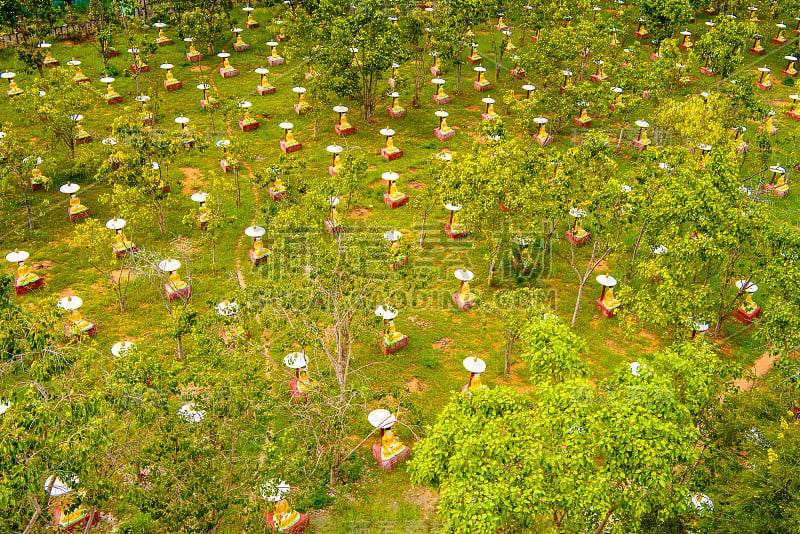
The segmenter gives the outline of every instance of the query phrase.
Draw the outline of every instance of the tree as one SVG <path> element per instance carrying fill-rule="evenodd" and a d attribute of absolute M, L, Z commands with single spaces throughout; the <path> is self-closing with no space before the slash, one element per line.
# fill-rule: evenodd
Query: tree
<path fill-rule="evenodd" d="M 719 80 L 717 87 L 741 66 L 744 60 L 742 52 L 750 37 L 754 32 L 753 23 L 746 19 L 736 19 L 723 15 L 714 18 L 714 26 L 705 31 L 696 42 L 696 49 L 699 56 L 706 58 L 708 67 L 712 69 Z"/>
<path fill-rule="evenodd" d="M 551 313 L 531 315 L 520 329 L 519 336 L 525 345 L 521 357 L 527 363 L 531 380 L 536 382 L 559 381 L 586 376 L 587 370 L 581 355 L 586 349 L 581 339 L 555 315 Z"/>
<path fill-rule="evenodd" d="M 204 208 L 197 208 L 184 216 L 183 223 L 191 227 L 197 227 L 200 215 L 206 215 L 210 218 L 203 225 L 203 232 L 198 240 L 202 243 L 206 242 L 210 243 L 212 254 L 211 261 L 212 271 L 216 266 L 216 246 L 218 242 L 218 233 L 237 218 L 233 215 L 227 215 L 224 202 L 226 195 L 234 191 L 234 186 L 223 177 L 215 171 L 211 171 L 209 178 L 206 183 L 204 192 L 208 195 Z"/>
<path fill-rule="evenodd" d="M 4 123 L 3 128 L 5 135 L 0 144 L 0 160 L 2 164 L 0 168 L 0 190 L 7 191 L 21 192 L 23 199 L 27 217 L 29 230 L 34 230 L 34 222 L 29 194 L 30 188 L 30 171 L 37 167 L 37 157 L 33 143 L 23 141 L 18 130 L 9 123 Z M 14 196 L 10 193 L 3 198 L 10 200 Z"/>

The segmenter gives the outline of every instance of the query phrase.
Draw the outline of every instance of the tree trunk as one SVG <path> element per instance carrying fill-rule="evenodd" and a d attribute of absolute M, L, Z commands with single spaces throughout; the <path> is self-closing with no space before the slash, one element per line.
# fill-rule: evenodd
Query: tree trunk
<path fill-rule="evenodd" d="M 83 534 L 87 534 L 92 530 L 96 513 L 96 508 L 92 507 L 87 523 L 83 531 Z"/>
<path fill-rule="evenodd" d="M 582 294 L 585 286 L 586 278 L 581 278 L 575 306 L 571 324 L 571 327 L 575 327 L 577 321 L 582 299 Z"/>
<path fill-rule="evenodd" d="M 164 214 L 163 209 L 162 201 L 157 201 L 158 212 L 157 221 L 160 230 L 162 235 L 166 235 Z"/>
<path fill-rule="evenodd" d="M 423 218 L 422 218 L 420 234 L 419 245 L 419 249 L 420 251 L 424 250 L 424 244 L 425 226 L 427 217 L 432 210 L 435 205 L 431 205 L 428 209 L 424 211 Z"/>
<path fill-rule="evenodd" d="M 36 498 L 34 494 L 30 493 L 28 497 L 35 510 L 33 515 L 24 530 L 22 534 L 29 534 L 36 523 L 41 514 L 41 509 Z M 52 484 L 51 484 L 48 490 L 52 488 Z"/>
<path fill-rule="evenodd" d="M 21 174 L 21 185 L 23 189 L 24 193 L 25 205 L 28 221 L 28 228 L 33 231 L 34 225 L 30 207 L 27 184 L 25 182 L 25 178 Z"/>
<path fill-rule="evenodd" d="M 178 360 L 183 360 L 184 358 L 184 351 L 182 343 L 182 339 L 179 335 L 176 339 L 177 350 L 178 354 Z"/>

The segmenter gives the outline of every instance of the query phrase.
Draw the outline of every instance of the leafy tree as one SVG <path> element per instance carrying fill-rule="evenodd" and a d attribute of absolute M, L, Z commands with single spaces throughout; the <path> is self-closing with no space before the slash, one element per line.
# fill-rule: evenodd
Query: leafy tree
<path fill-rule="evenodd" d="M 583 377 L 588 373 L 580 354 L 585 351 L 585 347 L 581 339 L 565 324 L 556 315 L 549 313 L 529 317 L 519 334 L 525 345 L 521 358 L 527 363 L 531 380 L 538 382 L 544 382 L 549 381 L 558 382 L 574 377 Z"/>
<path fill-rule="evenodd" d="M 29 194 L 30 188 L 30 171 L 36 167 L 37 156 L 34 145 L 29 141 L 22 141 L 19 130 L 8 123 L 4 123 L 3 128 L 5 135 L 0 144 L 0 185 L 0 189 L 6 193 L 2 197 L 9 202 L 18 192 L 22 195 L 28 222 L 28 229 L 33 230 L 34 222 Z"/>

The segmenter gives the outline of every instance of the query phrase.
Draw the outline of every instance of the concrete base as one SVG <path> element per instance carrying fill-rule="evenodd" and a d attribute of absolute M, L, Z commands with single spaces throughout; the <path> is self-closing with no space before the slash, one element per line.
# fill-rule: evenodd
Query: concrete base
<path fill-rule="evenodd" d="M 485 83 L 481 83 L 476 80 L 476 81 L 473 82 L 473 87 L 476 91 L 481 92 L 489 91 L 492 87 L 492 86 L 491 82 L 486 81 Z"/>
<path fill-rule="evenodd" d="M 243 44 L 241 45 L 234 45 L 234 49 L 236 52 L 240 52 L 248 50 L 250 47 L 250 45 L 248 44 Z"/>
<path fill-rule="evenodd" d="M 108 105 L 118 104 L 122 102 L 122 100 L 123 100 L 121 95 L 117 95 L 117 96 L 110 98 L 106 97 L 106 101 Z"/>
<path fill-rule="evenodd" d="M 433 102 L 437 104 L 445 104 L 450 102 L 452 98 L 448 95 L 444 96 L 445 97 L 439 98 L 435 93 L 432 98 Z"/>
<path fill-rule="evenodd" d="M 473 65 L 480 65 L 483 60 L 483 57 L 479 56 L 474 57 L 472 56 L 467 56 L 467 60 Z"/>
<path fill-rule="evenodd" d="M 272 85 L 268 85 L 263 87 L 259 84 L 257 87 L 257 93 L 261 96 L 270 95 L 268 94 L 273 94 L 276 92 L 276 88 Z"/>
<path fill-rule="evenodd" d="M 481 115 L 481 119 L 485 121 L 495 121 L 501 117 L 497 114 L 490 115 L 486 113 L 482 113 Z"/>
<path fill-rule="evenodd" d="M 44 189 L 44 182 L 33 182 L 31 179 L 30 183 L 31 189 L 32 191 L 36 191 Z"/>
<path fill-rule="evenodd" d="M 778 38 L 772 38 L 771 40 L 771 44 L 780 46 L 785 44 L 788 40 L 789 39 L 784 38 L 783 40 L 779 40 Z"/>
<path fill-rule="evenodd" d="M 275 66 L 280 65 L 285 63 L 285 59 L 282 57 L 274 57 L 270 56 L 267 61 L 270 66 Z"/>
<path fill-rule="evenodd" d="M 78 138 L 75 139 L 75 144 L 85 144 L 91 142 L 92 138 L 91 134 Z"/>
<path fill-rule="evenodd" d="M 800 112 L 790 110 L 786 112 L 786 117 L 793 120 L 800 120 Z"/>
<path fill-rule="evenodd" d="M 445 132 L 443 132 L 437 127 L 434 131 L 434 135 L 441 141 L 449 140 L 455 136 L 455 132 L 452 128 Z"/>
<path fill-rule="evenodd" d="M 182 82 L 180 81 L 169 83 L 165 80 L 164 80 L 163 84 L 165 88 L 167 91 L 171 91 L 179 89 L 182 89 Z"/>
<path fill-rule="evenodd" d="M 475 305 L 476 299 L 474 298 L 466 302 L 462 301 L 460 296 L 460 292 L 452 293 L 452 300 L 455 305 L 459 307 L 459 309 L 463 311 L 467 311 L 471 309 Z"/>
<path fill-rule="evenodd" d="M 566 239 L 576 247 L 581 246 L 590 240 L 591 235 L 588 231 L 583 237 L 578 238 L 574 236 L 571 230 L 568 230 L 565 235 Z"/>
<path fill-rule="evenodd" d="M 792 71 L 791 72 L 786 69 L 782 69 L 784 70 L 781 70 L 781 73 L 787 76 L 794 77 L 796 77 L 800 71 L 796 70 Z"/>
<path fill-rule="evenodd" d="M 311 110 L 311 106 L 307 104 L 306 104 L 302 106 L 300 104 L 296 103 L 293 105 L 295 111 L 298 115 L 302 115 L 302 114 Z"/>
<path fill-rule="evenodd" d="M 81 212 L 73 214 L 68 211 L 68 215 L 70 222 L 74 222 L 79 221 L 88 217 L 91 215 L 90 209 L 88 208 Z"/>
<path fill-rule="evenodd" d="M 227 78 L 235 76 L 238 74 L 238 69 L 233 68 L 227 70 L 222 67 L 219 69 L 219 73 L 223 78 Z"/>
<path fill-rule="evenodd" d="M 326 219 L 325 222 L 327 232 L 333 234 L 339 232 L 342 228 L 341 224 L 338 223 L 334 225 L 329 219 Z"/>
<path fill-rule="evenodd" d="M 104 52 L 104 56 L 107 58 L 111 58 L 116 57 L 120 55 L 120 53 L 118 50 L 114 49 L 115 50 L 108 50 Z"/>
<path fill-rule="evenodd" d="M 752 48 L 748 50 L 751 54 L 760 56 L 765 54 L 765 50 L 764 48 L 758 49 Z"/>
<path fill-rule="evenodd" d="M 355 133 L 355 128 L 351 125 L 347 128 L 343 128 L 338 124 L 337 123 L 334 127 L 335 131 L 338 135 L 343 136 Z"/>
<path fill-rule="evenodd" d="M 693 50 L 694 48 L 694 44 L 688 46 L 682 43 L 681 42 L 678 46 L 680 50 L 684 51 Z"/>
<path fill-rule="evenodd" d="M 271 186 L 268 190 L 270 196 L 273 201 L 278 201 L 284 198 L 287 194 L 287 190 L 285 189 L 284 189 L 280 191 L 275 191 Z"/>
<path fill-rule="evenodd" d="M 92 337 L 97 334 L 97 327 L 94 323 L 89 323 L 93 325 L 89 329 L 82 332 L 74 332 L 70 326 L 65 326 L 65 332 L 66 336 L 70 342 L 84 339 Z"/>
<path fill-rule="evenodd" d="M 269 258 L 270 254 L 271 253 L 268 253 L 258 258 L 255 255 L 254 249 L 250 249 L 248 252 L 251 262 L 255 265 L 257 265 L 264 262 Z"/>
<path fill-rule="evenodd" d="M 591 80 L 596 83 L 601 84 L 607 80 L 609 76 L 602 76 L 602 77 L 595 74 L 591 76 Z"/>
<path fill-rule="evenodd" d="M 632 146 L 636 149 L 640 151 L 642 151 L 646 149 L 651 144 L 648 139 L 648 143 L 643 143 L 638 139 L 636 139 L 632 141 Z"/>
<path fill-rule="evenodd" d="M 397 149 L 389 153 L 384 146 L 381 150 L 381 156 L 386 158 L 388 162 L 389 161 L 393 161 L 398 159 L 403 156 L 403 150 Z"/>
<path fill-rule="evenodd" d="M 257 28 L 259 27 L 259 23 L 257 22 L 250 22 L 246 23 L 246 28 L 251 29 Z"/>
<path fill-rule="evenodd" d="M 431 74 L 436 77 L 440 76 L 442 73 L 441 69 L 436 68 L 438 67 L 432 66 L 431 66 L 429 70 L 430 70 Z"/>
<path fill-rule="evenodd" d="M 259 121 L 252 119 L 246 122 L 243 118 L 238 121 L 239 126 L 242 131 L 250 131 L 255 130 L 259 128 Z"/>
<path fill-rule="evenodd" d="M 278 532 L 282 534 L 297 534 L 305 530 L 309 526 L 310 522 L 309 517 L 298 512 L 299 518 L 297 522 L 288 529 L 282 530 L 277 529 L 274 524 L 273 515 L 269 511 L 266 515 L 266 521 L 268 528 L 268 532 Z"/>
<path fill-rule="evenodd" d="M 540 146 L 544 147 L 550 144 L 554 141 L 554 136 L 550 135 L 545 138 L 540 137 L 542 136 L 536 135 L 534 138 L 537 143 L 541 145 Z"/>
<path fill-rule="evenodd" d="M 157 44 L 159 47 L 164 46 L 171 45 L 173 44 L 173 40 L 172 39 L 168 39 L 158 40 L 157 38 Z"/>
<path fill-rule="evenodd" d="M 112 246 L 112 250 L 116 258 L 121 258 L 127 254 L 132 254 L 138 251 L 138 249 L 134 244 L 126 249 L 120 250 L 114 249 Z"/>
<path fill-rule="evenodd" d="M 785 197 L 788 192 L 788 188 L 781 189 L 777 189 L 773 184 L 767 184 L 764 186 L 764 190 L 779 198 Z"/>
<path fill-rule="evenodd" d="M 405 116 L 407 112 L 405 108 L 400 108 L 400 110 L 396 111 L 391 107 L 387 108 L 389 116 L 392 118 L 400 118 Z"/>
<path fill-rule="evenodd" d="M 514 79 L 518 79 L 516 80 L 524 79 L 525 75 L 524 71 L 521 71 L 517 69 L 511 69 L 509 73 L 513 80 Z"/>
<path fill-rule="evenodd" d="M 170 290 L 170 282 L 164 285 L 168 301 L 171 302 L 180 298 L 187 299 L 191 294 L 191 289 L 189 285 L 177 290 Z"/>
<path fill-rule="evenodd" d="M 329 166 L 328 169 L 329 175 L 334 176 L 339 172 L 333 167 L 335 166 Z"/>
<path fill-rule="evenodd" d="M 35 280 L 24 285 L 18 286 L 15 279 L 15 292 L 17 296 L 22 295 L 37 289 L 43 285 L 44 279 L 40 277 Z"/>
<path fill-rule="evenodd" d="M 714 76 L 715 74 L 713 70 L 704 66 L 705 67 L 701 67 L 700 72 L 705 75 L 708 76 Z"/>
<path fill-rule="evenodd" d="M 634 37 L 638 39 L 648 39 L 650 36 L 649 32 L 641 33 L 639 31 L 635 31 L 637 32 L 634 32 Z"/>
<path fill-rule="evenodd" d="M 280 149 L 285 153 L 290 153 L 298 151 L 302 149 L 302 143 L 296 142 L 287 146 L 286 141 L 282 140 L 280 142 Z"/>
<path fill-rule="evenodd" d="M 133 65 L 132 63 L 131 68 L 134 74 L 140 73 L 147 72 L 150 70 L 149 65 L 142 65 L 141 67 L 137 67 L 134 63 Z"/>
<path fill-rule="evenodd" d="M 379 344 L 384 355 L 388 355 L 400 350 L 408 344 L 408 337 L 405 335 L 402 336 L 400 340 L 390 345 L 386 345 L 383 339 L 383 331 L 379 335 Z"/>
<path fill-rule="evenodd" d="M 288 36 L 283 35 L 279 34 L 277 34 L 276 33 L 275 38 L 278 42 L 282 42 L 290 40 L 290 37 Z"/>
<path fill-rule="evenodd" d="M 384 203 L 393 209 L 396 209 L 404 205 L 408 202 L 410 197 L 404 194 L 404 196 L 397 200 L 392 200 L 388 193 L 383 193 L 383 199 Z"/>
<path fill-rule="evenodd" d="M 204 56 L 202 53 L 199 53 L 191 55 L 188 53 L 186 53 L 186 57 L 188 61 L 193 62 L 199 62 L 203 60 Z"/>
<path fill-rule="evenodd" d="M 580 128 L 590 128 L 592 125 L 592 119 L 591 119 L 584 121 L 579 118 L 581 117 L 576 117 L 573 122 L 575 126 L 579 127 Z"/>
<path fill-rule="evenodd" d="M 6 91 L 9 98 L 12 98 L 19 95 L 23 93 L 24 91 L 20 89 L 15 90 L 17 91 L 8 90 Z"/>
<path fill-rule="evenodd" d="M 456 240 L 464 238 L 469 235 L 469 230 L 465 228 L 463 230 L 454 232 L 450 224 L 446 223 L 444 226 L 445 234 L 451 239 Z"/>
<path fill-rule="evenodd" d="M 747 325 L 750 325 L 760 314 L 761 309 L 762 308 L 758 307 L 750 314 L 745 313 L 741 308 L 737 308 L 733 313 L 733 317 Z"/>
<path fill-rule="evenodd" d="M 407 459 L 410 455 L 410 447 L 405 446 L 403 450 L 389 460 L 382 460 L 381 446 L 380 441 L 372 445 L 372 452 L 373 456 L 377 461 L 379 466 L 385 471 L 390 471 L 399 463 Z"/>
<path fill-rule="evenodd" d="M 765 84 L 761 82 L 758 82 L 757 84 L 760 90 L 764 91 L 771 90 L 773 86 L 772 82 Z"/>
<path fill-rule="evenodd" d="M 606 307 L 602 299 L 598 298 L 595 302 L 595 306 L 601 314 L 605 317 L 609 319 L 613 317 L 617 308 L 610 309 Z"/>
<path fill-rule="evenodd" d="M 47 61 L 43 63 L 43 67 L 48 68 L 57 67 L 60 65 L 59 61 L 55 59 L 51 61 Z"/>

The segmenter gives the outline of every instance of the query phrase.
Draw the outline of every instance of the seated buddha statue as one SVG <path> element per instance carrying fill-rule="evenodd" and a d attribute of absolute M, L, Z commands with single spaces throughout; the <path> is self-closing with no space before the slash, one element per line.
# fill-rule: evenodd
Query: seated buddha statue
<path fill-rule="evenodd" d="M 292 131 L 289 129 L 290 130 L 286 130 L 285 137 L 285 143 L 288 147 L 289 146 L 299 143 L 294 138 Z"/>
<path fill-rule="evenodd" d="M 488 105 L 487 103 L 487 111 L 486 113 L 489 118 L 496 118 L 500 116 L 494 111 L 494 105 L 493 103 L 489 103 Z"/>
<path fill-rule="evenodd" d="M 275 503 L 275 507 L 273 515 L 273 520 L 278 531 L 284 531 L 290 529 L 301 517 L 299 513 L 295 510 L 293 510 L 286 499 L 282 499 Z"/>
<path fill-rule="evenodd" d="M 302 109 L 308 107 L 308 104 L 304 96 L 304 92 L 300 92 L 299 94 L 298 92 L 298 107 Z"/>
<path fill-rule="evenodd" d="M 206 205 L 203 201 L 198 209 L 199 215 L 198 213 L 198 218 L 201 223 L 209 222 L 212 218 L 210 209 Z"/>
<path fill-rule="evenodd" d="M 618 39 L 617 33 L 618 32 L 615 31 L 611 32 L 611 44 L 612 46 L 616 46 L 620 45 L 620 41 Z"/>
<path fill-rule="evenodd" d="M 780 28 L 779 33 L 776 38 L 777 41 L 782 42 L 786 41 L 786 38 L 784 34 L 783 29 L 781 29 Z"/>
<path fill-rule="evenodd" d="M 605 79 L 608 77 L 607 76 L 604 71 L 604 67 L 603 65 L 599 65 L 598 67 L 597 74 L 596 74 L 599 79 Z"/>
<path fill-rule="evenodd" d="M 75 73 L 73 77 L 73 81 L 79 82 L 85 80 L 86 76 L 82 73 L 80 66 L 75 66 Z"/>
<path fill-rule="evenodd" d="M 785 173 L 781 173 L 778 177 L 774 185 L 774 190 L 784 193 L 788 191 L 789 187 L 788 181 Z"/>
<path fill-rule="evenodd" d="M 79 138 L 86 137 L 88 134 L 81 123 L 77 123 L 76 128 L 77 128 L 76 137 L 77 138 Z"/>
<path fill-rule="evenodd" d="M 772 115 L 769 115 L 766 122 L 764 129 L 767 133 L 771 133 L 775 128 Z"/>
<path fill-rule="evenodd" d="M 226 57 L 225 59 L 224 57 L 223 68 L 226 71 L 234 70 L 230 63 L 229 58 Z"/>
<path fill-rule="evenodd" d="M 331 207 L 330 219 L 329 219 L 332 226 L 336 226 L 339 225 L 338 212 L 336 208 L 335 207 Z"/>
<path fill-rule="evenodd" d="M 764 48 L 761 44 L 761 40 L 760 38 L 756 38 L 755 43 L 753 47 L 753 50 L 757 51 L 761 51 L 765 49 Z"/>
<path fill-rule="evenodd" d="M 277 193 L 282 192 L 286 190 L 286 186 L 283 183 L 280 177 L 277 177 L 273 183 L 271 190 L 273 193 Z"/>
<path fill-rule="evenodd" d="M 614 100 L 614 104 L 615 108 L 623 105 L 622 96 L 620 92 L 615 98 Z"/>
<path fill-rule="evenodd" d="M 62 508 L 62 512 L 59 519 L 58 523 L 59 529 L 65 529 L 73 525 L 77 522 L 88 515 L 87 510 L 81 506 L 77 506 L 68 511 Z M 67 504 L 64 508 L 70 508 Z"/>
<path fill-rule="evenodd" d="M 396 98 L 393 98 L 392 110 L 395 112 L 399 112 L 403 110 L 404 108 L 400 105 L 398 97 L 394 97 Z"/>
<path fill-rule="evenodd" d="M 742 303 L 740 304 L 739 309 L 745 313 L 745 314 L 750 315 L 755 312 L 758 307 L 758 305 L 753 301 L 752 297 L 752 293 L 746 291 L 745 297 Z"/>
<path fill-rule="evenodd" d="M 651 142 L 647 135 L 647 129 L 643 130 L 639 138 L 639 140 L 640 144 L 645 145 L 649 145 Z"/>
<path fill-rule="evenodd" d="M 340 120 L 339 125 L 340 129 L 345 130 L 351 128 L 351 126 L 347 119 L 346 114 L 347 113 L 342 113 L 340 117 Z"/>
<path fill-rule="evenodd" d="M 384 334 L 383 332 L 383 340 L 386 345 L 391 345 L 399 341 L 404 336 L 399 332 L 397 332 L 394 323 L 394 319 L 390 319 L 384 322 L 386 323 Z"/>
<path fill-rule="evenodd" d="M 50 51 L 48 51 L 43 61 L 45 63 L 50 63 L 55 61 L 53 57 L 52 56 Z"/>
<path fill-rule="evenodd" d="M 10 81 L 8 93 L 14 95 L 12 94 L 17 94 L 22 92 L 22 90 L 21 90 L 13 79 L 9 79 L 9 83 Z"/>
<path fill-rule="evenodd" d="M 586 236 L 587 233 L 585 229 L 583 229 L 580 223 L 580 219 L 576 218 L 573 226 L 571 231 L 574 238 L 579 239 Z"/>
<path fill-rule="evenodd" d="M 252 119 L 249 113 L 249 109 L 245 109 L 243 120 L 243 124 L 248 124 L 254 122 L 254 119 Z"/>
<path fill-rule="evenodd" d="M 766 87 L 770 87 L 772 85 L 772 81 L 770 77 L 770 73 L 768 72 L 766 73 L 765 73 L 763 78 L 761 82 L 762 85 Z"/>
<path fill-rule="evenodd" d="M 198 55 L 198 52 L 195 47 L 193 43 L 194 42 L 190 43 L 190 46 L 188 54 L 190 56 L 194 56 Z"/>
<path fill-rule="evenodd" d="M 270 254 L 270 250 L 264 247 L 261 237 L 254 237 L 253 246 L 253 255 L 255 259 L 259 259 L 264 257 Z"/>
<path fill-rule="evenodd" d="M 173 271 L 169 273 L 170 287 L 170 291 L 176 291 L 187 287 L 187 283 L 185 281 L 181 280 L 180 276 L 177 271 Z"/>
<path fill-rule="evenodd" d="M 444 92 L 443 88 L 443 84 L 438 84 L 437 89 L 437 99 L 444 99 L 448 97 L 448 95 Z"/>
<path fill-rule="evenodd" d="M 110 99 L 118 97 L 120 95 L 114 90 L 113 86 L 109 83 L 107 88 L 106 97 L 108 99 Z"/>
<path fill-rule="evenodd" d="M 796 62 L 794 60 L 790 60 L 788 65 L 786 69 L 786 73 L 791 76 L 793 76 L 798 72 L 795 66 Z"/>
<path fill-rule="evenodd" d="M 47 182 L 48 178 L 41 174 L 41 171 L 36 167 L 31 170 L 31 184 L 42 184 Z"/>
<path fill-rule="evenodd" d="M 603 300 L 603 304 L 606 308 L 610 310 L 620 306 L 621 302 L 613 296 L 613 287 L 608 287 L 604 294 Z"/>
<path fill-rule="evenodd" d="M 271 49 L 271 57 L 275 59 L 281 58 L 277 52 L 277 48 L 274 46 L 272 46 Z"/>
<path fill-rule="evenodd" d="M 649 34 L 648 30 L 645 27 L 643 22 L 640 22 L 636 33 L 637 33 L 641 36 L 645 36 Z"/>
<path fill-rule="evenodd" d="M 70 330 L 74 330 L 78 332 L 84 332 L 90 330 L 94 325 L 90 322 L 84 319 L 78 308 L 70 311 L 67 317 L 72 322 L 73 328 Z"/>
<path fill-rule="evenodd" d="M 309 375 L 307 367 L 304 367 L 298 370 L 297 381 L 297 387 L 299 391 L 304 393 L 311 390 L 316 388 L 320 384 L 316 381 L 311 379 Z"/>
<path fill-rule="evenodd" d="M 543 140 L 543 141 L 548 139 L 550 137 L 549 134 L 546 129 L 546 125 L 545 124 L 541 124 L 539 128 L 538 137 Z"/>
<path fill-rule="evenodd" d="M 694 44 L 691 35 L 685 35 L 683 43 L 685 47 L 690 48 L 694 46 Z"/>
<path fill-rule="evenodd" d="M 146 63 L 142 60 L 141 56 L 136 55 L 136 62 L 137 70 L 146 66 Z"/>
<path fill-rule="evenodd" d="M 389 191 L 389 196 L 390 200 L 395 201 L 399 200 L 407 196 L 399 190 L 396 185 L 396 182 L 393 181 L 390 186 Z"/>
<path fill-rule="evenodd" d="M 237 37 L 235 43 L 236 46 L 243 46 L 246 44 L 242 39 L 241 33 L 237 33 Z"/>
<path fill-rule="evenodd" d="M 397 151 L 398 149 L 394 146 L 393 141 L 393 136 L 387 136 L 386 149 L 387 152 L 391 153 Z"/>
<path fill-rule="evenodd" d="M 174 76 L 171 70 L 172 69 L 168 69 L 166 73 L 166 80 L 167 84 L 173 84 L 178 82 L 178 81 Z"/>
<path fill-rule="evenodd" d="M 470 290 L 469 281 L 463 281 L 460 290 L 459 297 L 462 303 L 471 301 L 476 297 Z"/>
<path fill-rule="evenodd" d="M 117 229 L 115 232 L 114 241 L 112 246 L 115 251 L 125 251 L 134 248 L 134 244 L 126 238 L 122 229 Z"/>
<path fill-rule="evenodd" d="M 255 24 L 256 22 L 253 17 L 252 14 L 253 13 L 248 13 L 247 24 L 250 25 Z"/>
<path fill-rule="evenodd" d="M 480 373 L 472 373 L 470 381 L 468 388 L 468 390 L 472 391 L 482 389 L 488 389 L 488 386 L 482 384 L 482 379 L 481 381 Z"/>
<path fill-rule="evenodd" d="M 580 112 L 579 120 L 582 122 L 588 122 L 592 120 L 590 116 L 588 115 L 587 108 L 586 109 L 585 107 L 581 109 L 581 114 Z"/>
<path fill-rule="evenodd" d="M 160 29 L 158 34 L 158 38 L 157 39 L 159 42 L 168 40 L 168 39 L 163 30 L 164 29 Z"/>
<path fill-rule="evenodd" d="M 497 28 L 501 30 L 502 30 L 508 27 L 507 26 L 502 16 L 501 15 L 498 19 Z"/>
<path fill-rule="evenodd" d="M 505 51 L 508 53 L 513 53 L 517 48 L 510 39 L 505 47 Z"/>
<path fill-rule="evenodd" d="M 479 60 L 477 59 L 482 59 L 482 56 L 479 55 L 477 51 L 477 47 L 472 47 L 471 53 L 470 56 L 473 60 L 474 61 Z"/>
<path fill-rule="evenodd" d="M 405 451 L 406 447 L 401 443 L 399 439 L 394 433 L 391 428 L 384 430 L 381 440 L 381 454 L 384 461 L 389 459 Z"/>
<path fill-rule="evenodd" d="M 86 206 L 82 205 L 79 197 L 74 193 L 70 194 L 69 206 L 70 204 L 69 210 L 69 214 L 73 215 L 81 213 L 88 209 Z"/>
<path fill-rule="evenodd" d="M 20 261 L 17 268 L 16 273 L 15 281 L 17 286 L 23 286 L 29 284 L 38 280 L 40 278 L 36 274 L 31 271 L 30 267 L 24 265 L 24 261 Z"/>
<path fill-rule="evenodd" d="M 451 130 L 451 128 L 447 125 L 447 121 L 446 117 L 442 117 L 440 125 L 440 130 L 443 134 Z"/>
<path fill-rule="evenodd" d="M 482 85 L 486 85 L 488 83 L 486 79 L 485 78 L 484 72 L 480 71 L 479 74 L 478 83 Z"/>

